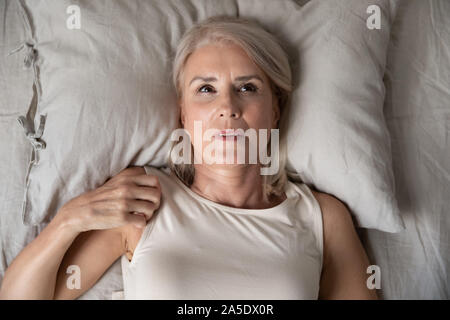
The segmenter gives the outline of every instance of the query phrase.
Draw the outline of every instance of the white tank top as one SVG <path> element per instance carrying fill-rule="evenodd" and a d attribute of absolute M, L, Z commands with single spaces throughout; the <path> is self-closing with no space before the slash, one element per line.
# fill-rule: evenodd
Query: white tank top
<path fill-rule="evenodd" d="M 281 203 L 269 209 L 245 209 L 235 208 L 216 203 L 199 195 L 183 184 L 169 168 L 157 169 L 145 165 L 146 173 L 158 176 L 161 187 L 162 194 L 160 207 L 148 223 L 135 249 L 131 263 L 124 254 L 121 259 L 125 299 L 177 300 L 188 299 L 250 299 L 317 299 L 322 266 L 323 239 L 322 232 L 322 213 L 319 205 L 307 184 L 295 184 L 289 181 L 286 190 L 287 198 Z"/>

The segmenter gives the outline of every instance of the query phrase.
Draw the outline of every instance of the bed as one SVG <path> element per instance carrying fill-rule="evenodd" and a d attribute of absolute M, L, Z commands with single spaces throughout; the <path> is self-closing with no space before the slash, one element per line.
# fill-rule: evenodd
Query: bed
<path fill-rule="evenodd" d="M 363 242 L 371 257 L 380 267 L 384 278 L 382 291 L 384 299 L 450 299 L 449 255 L 450 205 L 448 198 L 450 191 L 450 135 L 450 24 L 446 16 L 450 9 L 450 1 L 402 1 L 393 28 L 385 78 L 387 89 L 384 111 L 392 142 L 394 172 L 396 184 L 396 194 L 403 219 L 406 225 L 406 231 L 398 234 L 381 233 L 375 230 L 363 229 Z"/>
<path fill-rule="evenodd" d="M 403 231 L 394 233 L 368 228 L 356 228 L 372 263 L 380 267 L 381 281 L 380 296 L 385 299 L 450 299 L 450 275 L 448 271 L 450 264 L 450 219 L 448 215 L 450 211 L 450 63 L 450 2 L 446 0 L 397 0 L 397 13 L 392 25 L 384 81 L 386 89 L 383 112 L 389 133 L 392 152 L 392 162 L 395 181 L 395 195 L 405 227 Z M 23 223 L 22 208 L 27 171 L 30 160 L 30 141 L 23 133 L 23 128 L 17 125 L 17 117 L 24 114 L 34 119 L 37 114 L 36 110 L 29 109 L 29 102 L 35 96 L 34 75 L 30 70 L 23 72 L 21 58 L 17 56 L 17 63 L 6 63 L 6 57 L 26 34 L 22 24 L 22 13 L 14 0 L 0 1 L 0 53 L 2 57 L 0 61 L 0 145 L 1 149 L 0 174 L 2 178 L 0 200 L 0 282 L 7 267 L 18 253 L 40 233 L 45 224 L 28 225 Z M 79 299 L 116 299 L 123 288 L 120 261 L 117 261 L 94 286 Z M 306 1 L 296 1 L 303 5 Z"/>

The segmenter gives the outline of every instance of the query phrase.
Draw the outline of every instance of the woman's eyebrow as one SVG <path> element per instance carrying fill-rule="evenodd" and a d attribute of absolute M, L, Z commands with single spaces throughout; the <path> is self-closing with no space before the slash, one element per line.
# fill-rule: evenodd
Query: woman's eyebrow
<path fill-rule="evenodd" d="M 242 76 L 235 78 L 235 80 L 240 81 L 247 81 L 251 79 L 257 79 L 263 83 L 264 83 L 263 79 L 259 76 L 255 74 L 254 75 Z"/>
<path fill-rule="evenodd" d="M 205 82 L 210 82 L 217 81 L 217 78 L 213 77 L 204 77 L 196 76 L 190 81 L 189 85 L 190 85 L 196 80 L 201 80 Z"/>
<path fill-rule="evenodd" d="M 247 81 L 251 79 L 257 79 L 263 83 L 264 83 L 263 79 L 259 76 L 255 74 L 256 75 L 253 75 L 241 76 L 234 79 L 237 81 Z M 201 80 L 205 82 L 212 82 L 217 81 L 217 78 L 213 77 L 206 77 L 196 76 L 190 81 L 189 85 L 191 85 L 194 81 L 199 80 Z"/>

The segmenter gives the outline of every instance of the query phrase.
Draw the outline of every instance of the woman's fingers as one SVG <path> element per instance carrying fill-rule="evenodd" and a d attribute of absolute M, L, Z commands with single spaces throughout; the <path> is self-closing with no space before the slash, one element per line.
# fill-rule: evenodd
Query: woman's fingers
<path fill-rule="evenodd" d="M 137 200 L 129 199 L 125 202 L 127 203 L 124 211 L 130 213 L 131 213 L 135 212 L 144 214 L 146 218 L 146 220 L 149 220 L 152 216 L 154 212 L 157 208 L 157 204 L 144 200 Z"/>
<path fill-rule="evenodd" d="M 160 186 L 158 178 L 154 175 L 149 175 L 145 174 L 143 175 L 139 175 L 129 176 L 127 177 L 137 185 L 139 186 L 150 187 L 154 187 L 160 189 Z"/>
<path fill-rule="evenodd" d="M 147 222 L 146 217 L 144 214 L 138 213 L 130 213 L 128 214 L 127 215 L 127 219 L 126 217 L 127 222 L 132 224 L 139 228 L 143 228 L 145 227 Z"/>
<path fill-rule="evenodd" d="M 158 208 L 160 204 L 161 196 L 161 190 L 153 187 L 137 187 L 132 190 L 134 199 L 142 200 L 146 200 L 155 203 L 157 208 Z"/>
<path fill-rule="evenodd" d="M 112 200 L 100 201 L 93 204 L 92 205 L 93 210 L 90 219 L 89 218 L 91 226 L 88 230 L 95 229 L 106 229 L 120 227 L 127 224 L 132 223 L 137 226 L 145 226 L 147 222 L 153 215 L 155 205 L 145 200 L 127 200 L 124 199 L 120 200 Z"/>
<path fill-rule="evenodd" d="M 160 190 L 154 187 L 132 186 L 121 186 L 116 189 L 116 193 L 110 196 L 116 199 L 131 199 L 146 200 L 154 203 L 159 206 L 161 194 Z"/>
<path fill-rule="evenodd" d="M 132 168 L 127 168 L 100 187 L 84 194 L 64 205 L 66 211 L 69 211 L 71 216 L 78 216 L 78 223 L 80 230 L 105 229 L 118 227 L 130 223 L 142 228 L 160 206 L 161 194 L 161 188 L 157 176 L 153 175 L 147 175 L 143 167 L 134 167 Z"/>
<path fill-rule="evenodd" d="M 156 177 L 153 176 L 149 179 L 138 179 L 134 181 L 125 181 L 120 184 L 114 185 L 104 186 L 96 190 L 95 189 L 97 199 L 105 200 L 124 199 L 134 199 L 147 200 L 155 203 L 159 205 L 160 200 L 161 196 L 161 189 L 158 181 Z M 147 182 L 147 185 L 142 184 Z"/>

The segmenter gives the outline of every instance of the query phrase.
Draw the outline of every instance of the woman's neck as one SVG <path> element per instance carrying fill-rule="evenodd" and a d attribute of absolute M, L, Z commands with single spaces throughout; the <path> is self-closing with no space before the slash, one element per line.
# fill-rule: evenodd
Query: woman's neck
<path fill-rule="evenodd" d="M 272 207 L 284 199 L 285 197 L 271 201 L 271 199 L 265 200 L 263 189 L 263 180 L 260 174 L 260 166 L 256 165 L 234 166 L 234 167 L 199 165 L 195 165 L 195 174 L 193 182 L 191 186 L 191 190 L 208 199 L 217 203 L 237 208 L 254 209 L 262 209 Z"/>

